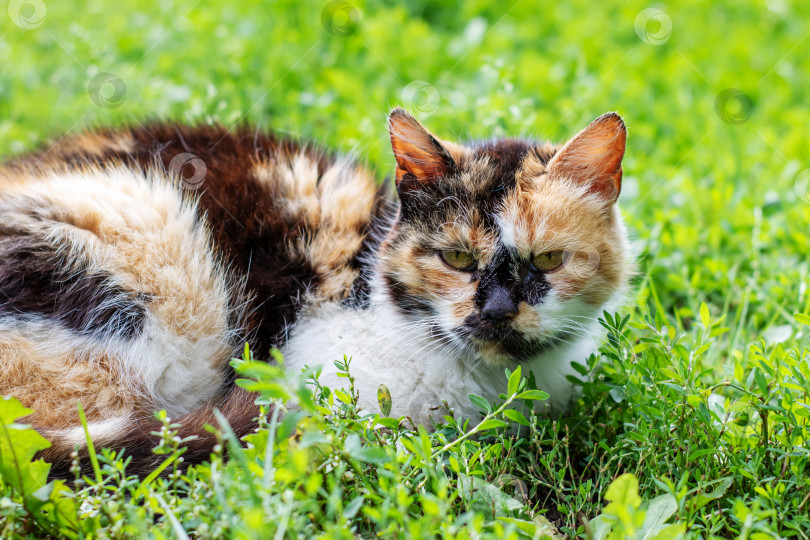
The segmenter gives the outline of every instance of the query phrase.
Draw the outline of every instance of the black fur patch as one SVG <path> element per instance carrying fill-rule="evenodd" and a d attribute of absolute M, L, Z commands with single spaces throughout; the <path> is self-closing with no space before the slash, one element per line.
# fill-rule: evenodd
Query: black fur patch
<path fill-rule="evenodd" d="M 488 157 L 493 176 L 493 182 L 489 190 L 498 198 L 515 187 L 516 183 L 516 174 L 520 169 L 526 156 L 534 149 L 535 145 L 527 141 L 514 139 L 505 139 L 501 140 L 476 142 L 474 149 L 474 157 Z"/>
<path fill-rule="evenodd" d="M 435 228 L 446 221 L 448 213 L 464 212 L 464 209 L 477 208 L 483 211 L 484 225 L 491 230 L 495 229 L 495 214 L 502 200 L 516 185 L 516 176 L 528 154 L 536 151 L 535 145 L 527 141 L 508 139 L 491 141 L 475 141 L 471 143 L 473 150 L 473 159 L 487 158 L 489 165 L 489 177 L 486 183 L 474 188 L 463 183 L 458 175 L 442 178 L 428 184 L 421 184 L 419 189 L 411 189 L 406 199 L 402 201 L 402 220 Z M 454 172 L 459 173 L 470 165 L 463 161 L 455 166 Z M 406 174 L 401 183 L 408 179 Z"/>
<path fill-rule="evenodd" d="M 505 289 L 511 292 L 511 301 L 517 304 L 524 301 L 531 305 L 539 304 L 544 298 L 550 289 L 544 273 L 533 269 L 528 261 L 520 260 L 516 253 L 502 246 L 493 258 L 492 263 L 476 272 L 473 277 L 479 281 L 475 299 L 476 304 L 480 309 L 486 302 L 492 290 L 499 289 Z"/>
<path fill-rule="evenodd" d="M 394 303 L 401 312 L 410 315 L 432 315 L 434 311 L 432 307 L 426 299 L 411 293 L 406 285 L 399 281 L 392 274 L 384 274 L 384 278 L 387 286 L 386 288 L 389 295 Z"/>
<path fill-rule="evenodd" d="M 565 331 L 544 339 L 529 339 L 512 330 L 509 326 L 497 326 L 475 314 L 468 316 L 463 325 L 453 331 L 465 341 L 472 337 L 497 343 L 502 352 L 519 361 L 529 359 L 561 345 L 573 337 L 573 333 Z"/>
<path fill-rule="evenodd" d="M 305 259 L 290 256 L 288 246 L 306 232 L 301 225 L 284 219 L 275 208 L 271 186 L 253 177 L 254 166 L 259 159 L 278 154 L 294 154 L 302 148 L 292 140 L 279 140 L 271 135 L 241 128 L 230 131 L 220 127 L 185 127 L 159 124 L 131 130 L 137 149 L 133 154 L 119 157 L 132 159 L 142 167 L 153 166 L 156 161 L 168 170 L 173 159 L 181 153 L 190 153 L 202 160 L 206 168 L 205 178 L 198 191 L 189 194 L 199 196 L 200 218 L 206 220 L 217 250 L 225 259 L 234 273 L 244 278 L 246 296 L 255 298 L 248 323 L 254 337 L 252 345 L 260 359 L 268 356 L 270 348 L 283 344 L 286 330 L 295 320 L 303 291 L 318 284 L 318 276 Z M 311 156 L 319 165 L 319 173 L 323 173 L 331 162 L 331 156 L 313 151 Z"/>
<path fill-rule="evenodd" d="M 145 319 L 145 304 L 148 300 L 118 286 L 111 275 L 98 272 L 89 272 L 78 254 L 68 252 L 44 241 L 20 234 L 3 236 L 0 229 L 0 311 L 15 317 L 42 317 L 56 321 L 67 328 L 83 335 L 131 338 L 136 337 L 142 330 Z"/>
<path fill-rule="evenodd" d="M 377 202 L 371 222 L 368 227 L 363 233 L 364 237 L 360 248 L 350 263 L 351 267 L 359 271 L 359 277 L 354 281 L 349 297 L 344 301 L 344 305 L 366 309 L 370 304 L 371 282 L 376 261 L 376 255 L 386 230 L 390 227 L 390 220 L 385 214 L 393 214 L 393 210 L 387 198 L 388 188 L 384 185 L 379 188 L 377 195 Z"/>
<path fill-rule="evenodd" d="M 524 300 L 530 305 L 540 304 L 551 289 L 550 285 L 545 277 L 545 273 L 530 269 L 524 278 L 523 293 Z"/>
<path fill-rule="evenodd" d="M 495 255 L 491 263 L 477 272 L 479 283 L 476 291 L 475 300 L 476 305 L 480 308 L 484 306 L 495 291 L 508 291 L 511 301 L 516 305 L 522 300 L 522 290 L 514 273 L 515 265 L 515 256 L 502 246 Z"/>

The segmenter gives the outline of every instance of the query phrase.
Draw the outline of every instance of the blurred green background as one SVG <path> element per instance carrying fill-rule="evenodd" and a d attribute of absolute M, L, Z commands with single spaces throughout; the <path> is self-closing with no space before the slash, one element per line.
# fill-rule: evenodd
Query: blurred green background
<path fill-rule="evenodd" d="M 323 142 L 371 164 L 382 182 L 393 170 L 384 121 L 390 107 L 404 105 L 438 135 L 448 139 L 521 135 L 562 142 L 606 110 L 621 113 L 630 129 L 621 202 L 639 263 L 633 295 L 621 315 L 631 314 L 625 362 L 615 358 L 599 377 L 615 385 L 585 385 L 584 396 L 573 409 L 572 449 L 592 456 L 581 476 L 566 476 L 558 444 L 564 440 L 567 461 L 569 424 L 540 421 L 536 441 L 488 465 L 514 472 L 532 486 L 533 504 L 552 509 L 569 532 L 600 512 L 606 485 L 625 469 L 638 475 L 644 497 L 659 495 L 670 477 L 685 494 L 725 481 L 723 492 L 679 508 L 677 519 L 695 531 L 691 537 L 746 535 L 757 517 L 770 537 L 807 531 L 807 375 L 807 326 L 796 323 L 794 312 L 810 313 L 810 297 L 807 293 L 810 213 L 810 3 L 805 0 L 647 2 L 636 0 L 606 2 L 509 0 L 495 1 L 296 0 L 223 2 L 216 0 L 5 0 L 0 6 L 0 158 L 31 149 L 49 138 L 96 125 L 135 124 L 149 119 L 252 124 Z M 748 420 L 747 404 L 793 419 L 778 425 Z M 656 325 L 637 324 L 649 310 L 660 318 Z M 709 415 L 709 394 L 718 403 L 721 414 Z M 729 435 L 742 425 L 747 432 L 740 442 Z M 750 345 L 762 337 L 769 343 L 759 351 Z"/>
<path fill-rule="evenodd" d="M 336 1 L 89 0 L 83 1 L 10 0 L 0 13 L 0 156 L 26 151 L 49 137 L 95 125 L 134 123 L 156 118 L 231 124 L 242 121 L 318 140 L 368 161 L 382 179 L 391 172 L 391 158 L 385 131 L 385 113 L 396 104 L 407 107 L 440 136 L 452 139 L 522 134 L 561 142 L 604 111 L 615 110 L 623 114 L 630 131 L 622 200 L 640 257 L 638 306 L 655 306 L 680 321 L 706 298 L 713 309 L 737 323 L 722 353 L 745 354 L 743 344 L 768 327 L 792 323 L 791 313 L 808 307 L 804 289 L 809 213 L 803 172 L 808 165 L 810 41 L 810 3 L 784 0 L 703 2 L 695 0 L 656 4 L 633 0 L 612 2 L 464 1 Z"/>

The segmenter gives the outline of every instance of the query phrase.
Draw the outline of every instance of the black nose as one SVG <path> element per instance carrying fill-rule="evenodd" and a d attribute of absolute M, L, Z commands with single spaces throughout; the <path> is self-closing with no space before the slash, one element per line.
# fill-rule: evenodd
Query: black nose
<path fill-rule="evenodd" d="M 491 292 L 484 304 L 481 310 L 482 317 L 487 320 L 497 323 L 502 323 L 510 319 L 514 318 L 517 312 L 517 306 L 511 296 L 511 291 L 503 287 L 499 287 Z"/>

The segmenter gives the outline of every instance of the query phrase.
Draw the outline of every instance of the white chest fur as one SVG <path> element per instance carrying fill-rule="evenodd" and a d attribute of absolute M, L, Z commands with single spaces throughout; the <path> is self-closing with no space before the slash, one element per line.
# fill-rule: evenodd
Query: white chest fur
<path fill-rule="evenodd" d="M 413 322 L 397 311 L 383 294 L 372 297 L 371 306 L 365 309 L 350 308 L 334 303 L 321 305 L 310 313 L 302 313 L 283 351 L 287 367 L 295 372 L 306 366 L 322 366 L 321 383 L 331 388 L 348 387 L 348 380 L 338 377 L 334 361 L 342 359 L 344 355 L 351 358 L 350 373 L 354 378 L 360 406 L 370 412 L 378 412 L 377 389 L 380 384 L 385 384 L 392 394 L 392 417 L 409 416 L 416 422 L 430 424 L 428 414 L 438 421 L 445 412 L 432 410 L 446 401 L 459 417 L 476 418 L 479 413 L 469 400 L 469 395 L 474 394 L 493 400 L 507 389 L 504 367 L 487 365 L 481 360 L 459 350 L 459 346 L 434 333 L 424 323 Z M 573 388 L 566 375 L 573 374 L 572 361 L 583 362 L 596 349 L 594 333 L 588 333 L 555 347 L 523 364 L 523 373 L 532 372 L 539 388 L 551 394 L 551 406 L 556 410 L 566 409 Z M 597 333 L 598 324 L 588 330 Z"/>

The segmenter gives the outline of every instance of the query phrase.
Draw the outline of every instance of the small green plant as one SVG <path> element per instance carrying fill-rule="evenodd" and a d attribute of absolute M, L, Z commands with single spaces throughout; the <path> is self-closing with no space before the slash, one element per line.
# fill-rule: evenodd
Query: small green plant
<path fill-rule="evenodd" d="M 0 398 L 0 475 L 3 497 L 0 501 L 0 530 L 11 536 L 22 535 L 32 528 L 38 528 L 46 534 L 63 534 L 70 538 L 75 537 L 71 532 L 76 529 L 77 517 L 76 505 L 68 496 L 69 491 L 61 481 L 47 483 L 47 477 L 51 466 L 40 460 L 32 461 L 36 453 L 50 446 L 49 442 L 28 426 L 16 422 L 33 411 L 24 407 L 15 398 Z"/>
<path fill-rule="evenodd" d="M 590 521 L 589 527 L 592 540 L 676 540 L 684 537 L 685 524 L 668 524 L 664 523 L 677 512 L 678 506 L 675 497 L 669 494 L 661 495 L 650 501 L 643 502 L 638 493 L 638 480 L 630 472 L 620 476 L 608 486 L 604 498 L 609 502 L 604 509 L 602 514 Z"/>
<path fill-rule="evenodd" d="M 471 394 L 481 417 L 460 421 L 447 410 L 434 432 L 401 418 L 360 410 L 349 357 L 335 362 L 347 387 L 332 389 L 319 384 L 317 370 L 288 374 L 282 356 L 274 350 L 272 364 L 256 360 L 248 347 L 232 365 L 241 376 L 236 384 L 255 392 L 262 409 L 258 430 L 239 441 L 222 416 L 212 428 L 220 440 L 207 463 L 182 469 L 185 440 L 178 437 L 175 424 L 163 413 L 154 452 L 164 458 L 157 470 L 142 480 L 127 473 L 127 453 L 87 447 L 93 473 L 81 476 L 76 456 L 74 485 L 47 481 L 49 465 L 31 458 L 49 443 L 17 419 L 31 412 L 13 399 L 0 400 L 2 431 L 0 442 L 0 530 L 11 536 L 35 534 L 64 537 L 164 535 L 210 537 L 256 536 L 346 536 L 391 535 L 512 538 L 687 538 L 732 533 L 742 537 L 785 536 L 807 530 L 810 523 L 803 510 L 810 500 L 810 483 L 805 479 L 809 456 L 805 443 L 810 435 L 810 372 L 807 348 L 753 343 L 742 360 L 734 356 L 721 382 L 703 364 L 726 331 L 722 317 L 712 317 L 705 303 L 699 310 L 697 328 L 689 335 L 677 332 L 658 315 L 620 318 L 605 312 L 602 321 L 608 334 L 601 360 L 594 355 L 576 370 L 580 395 L 568 417 L 538 418 L 533 403 L 549 397 L 517 368 L 504 374 L 505 391 L 494 403 Z M 390 394 L 384 387 L 377 390 L 382 412 L 391 411 Z M 800 330 L 810 319 L 799 312 L 794 318 Z"/>
<path fill-rule="evenodd" d="M 538 538 L 555 534 L 554 526 L 505 491 L 499 464 L 510 418 L 529 426 L 529 420 L 513 406 L 549 397 L 546 393 L 528 388 L 519 368 L 506 374 L 507 392 L 494 405 L 475 395 L 470 399 L 482 409 L 482 419 L 471 426 L 448 416 L 444 428 L 430 434 L 421 426 L 415 429 L 407 418 L 391 418 L 359 410 L 348 357 L 336 362 L 349 388 L 332 390 L 319 384 L 316 371 L 297 376 L 285 372 L 283 358 L 275 351 L 275 365 L 255 360 L 246 346 L 243 357 L 232 364 L 243 377 L 236 383 L 255 392 L 263 408 L 259 430 L 239 442 L 222 416 L 217 430 L 231 458 L 224 462 L 221 447 L 212 454 L 210 463 L 180 471 L 185 441 L 163 411 L 156 415 L 162 424 L 154 454 L 168 456 L 155 471 L 142 480 L 127 474 L 126 451 L 118 454 L 105 449 L 99 455 L 89 440 L 88 451 L 94 474 L 77 477 L 72 490 L 60 482 L 46 483 L 49 465 L 31 458 L 49 443 L 31 429 L 15 423 L 17 417 L 31 412 L 12 399 L 0 402 L 7 441 L 3 448 L 2 480 L 17 508 L 6 513 L 7 525 L 18 532 L 34 524 L 48 534 L 73 538 L 94 534 L 121 537 L 143 534 L 229 536 L 248 529 L 254 535 L 386 534 L 407 529 L 417 535 L 444 535 L 454 537 Z"/>

